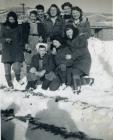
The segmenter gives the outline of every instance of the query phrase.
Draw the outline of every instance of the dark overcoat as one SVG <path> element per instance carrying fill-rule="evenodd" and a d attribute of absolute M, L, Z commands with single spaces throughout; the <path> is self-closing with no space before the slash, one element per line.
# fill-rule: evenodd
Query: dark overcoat
<path fill-rule="evenodd" d="M 19 24 L 17 27 L 13 28 L 11 28 L 7 25 L 3 25 L 1 29 L 0 38 L 1 38 L 2 46 L 2 61 L 3 63 L 12 62 L 10 63 L 19 62 L 23 62 L 24 60 L 24 55 L 23 51 L 24 47 L 22 39 L 22 32 L 21 27 Z M 12 39 L 11 40 L 11 43 L 7 43 L 6 40 L 8 38 Z"/>
<path fill-rule="evenodd" d="M 63 21 L 59 16 L 56 20 L 55 24 L 53 24 L 50 18 L 46 19 L 44 26 L 45 26 L 46 31 L 46 35 L 47 39 L 49 36 L 50 38 L 54 36 L 58 36 L 56 35 L 61 36 L 63 36 L 64 30 L 64 22 Z"/>
<path fill-rule="evenodd" d="M 71 53 L 73 61 L 73 69 L 77 69 L 76 68 L 83 72 L 83 74 L 84 74 L 88 75 L 90 70 L 91 64 L 91 57 L 89 51 L 87 47 L 87 40 L 85 35 L 81 35 L 81 36 L 78 35 L 77 37 L 72 39 L 73 40 L 67 40 L 67 45 L 71 51 Z"/>
<path fill-rule="evenodd" d="M 66 56 L 67 54 L 71 54 L 71 52 L 68 47 L 61 46 L 61 47 L 57 49 L 57 52 L 55 56 L 54 54 L 54 59 L 56 66 L 57 67 L 62 64 L 64 64 L 68 67 L 72 66 L 73 62 L 71 58 L 71 60 L 66 60 Z"/>
<path fill-rule="evenodd" d="M 54 71 L 55 67 L 54 62 L 52 57 L 53 56 L 49 54 L 45 54 L 45 55 L 42 59 L 39 54 L 38 53 L 32 57 L 32 59 L 31 63 L 30 68 L 35 67 L 37 71 L 40 71 L 39 64 L 41 62 L 39 62 L 41 59 L 43 60 L 42 65 L 42 70 L 46 70 L 46 73 L 48 73 L 52 71 Z"/>
<path fill-rule="evenodd" d="M 91 35 L 90 22 L 89 24 L 88 18 L 83 19 L 82 22 L 81 20 L 79 24 L 75 25 L 73 21 L 73 25 L 79 29 L 79 34 L 84 33 L 85 37 L 86 35 L 87 40 Z"/>

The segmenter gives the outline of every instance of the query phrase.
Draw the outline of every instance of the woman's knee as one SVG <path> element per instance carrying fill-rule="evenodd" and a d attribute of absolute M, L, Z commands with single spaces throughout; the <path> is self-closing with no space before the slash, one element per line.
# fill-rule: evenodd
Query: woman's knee
<path fill-rule="evenodd" d="M 59 86 L 60 88 L 60 80 L 61 79 L 57 78 L 55 79 L 50 83 L 49 88 L 51 91 L 55 91 L 58 90 Z"/>

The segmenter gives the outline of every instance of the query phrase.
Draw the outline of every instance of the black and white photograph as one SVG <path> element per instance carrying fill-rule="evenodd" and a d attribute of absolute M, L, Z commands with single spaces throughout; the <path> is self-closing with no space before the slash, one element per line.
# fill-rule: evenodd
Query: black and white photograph
<path fill-rule="evenodd" d="M 111 0 L 32 0 L 0 0 L 0 121 L 0 136 L 1 140 L 113 140 L 113 1 Z"/>

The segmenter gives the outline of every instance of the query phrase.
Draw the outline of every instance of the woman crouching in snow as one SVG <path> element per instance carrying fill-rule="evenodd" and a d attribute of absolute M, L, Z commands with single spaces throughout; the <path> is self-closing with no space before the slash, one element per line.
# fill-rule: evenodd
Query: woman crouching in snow
<path fill-rule="evenodd" d="M 70 25 L 71 26 L 67 26 L 65 30 L 66 41 L 67 45 L 71 52 L 71 56 L 70 53 L 67 57 L 67 59 L 71 59 L 73 60 L 72 71 L 72 78 L 73 88 L 74 92 L 77 92 L 78 93 L 80 89 L 81 81 L 82 80 L 80 80 L 82 76 L 89 75 L 89 73 L 91 65 L 91 57 L 89 51 L 87 47 L 88 43 L 87 42 L 87 38 L 84 34 L 80 35 L 79 32 L 78 28 L 76 28 Z"/>
<path fill-rule="evenodd" d="M 21 67 L 22 63 L 24 60 L 24 55 L 23 50 L 24 50 L 22 41 L 22 37 L 20 25 L 18 25 L 17 16 L 15 12 L 9 12 L 7 16 L 6 21 L 3 25 L 1 30 L 1 34 L 2 46 L 3 46 L 2 49 L 2 62 L 4 63 L 5 75 L 5 76 L 9 89 L 13 89 L 14 88 L 11 75 L 11 70 L 12 64 L 14 69 L 16 79 L 19 84 L 21 80 L 20 79 Z"/>

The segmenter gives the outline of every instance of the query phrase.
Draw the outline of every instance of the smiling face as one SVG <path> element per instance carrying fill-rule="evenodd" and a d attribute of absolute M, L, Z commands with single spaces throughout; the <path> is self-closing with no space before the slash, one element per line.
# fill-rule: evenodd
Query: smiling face
<path fill-rule="evenodd" d="M 32 22 L 36 22 L 37 18 L 37 16 L 33 13 L 30 14 L 30 19 Z"/>
<path fill-rule="evenodd" d="M 46 48 L 45 47 L 41 48 L 43 47 L 39 47 L 38 52 L 41 57 L 43 57 L 46 53 Z"/>
<path fill-rule="evenodd" d="M 67 38 L 72 39 L 73 37 L 73 30 L 72 29 L 68 29 L 67 31 L 66 29 L 66 34 Z"/>
<path fill-rule="evenodd" d="M 61 45 L 61 43 L 57 40 L 53 40 L 53 45 L 57 48 L 59 48 Z"/>
<path fill-rule="evenodd" d="M 72 10 L 72 15 L 75 20 L 76 20 L 80 18 L 80 12 L 76 10 Z"/>
<path fill-rule="evenodd" d="M 53 17 L 57 16 L 57 11 L 56 7 L 51 7 L 50 9 L 50 13 L 51 17 Z"/>

